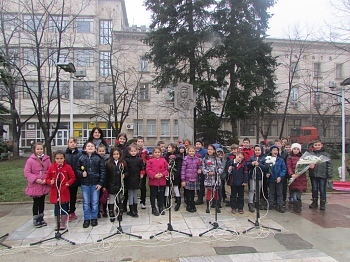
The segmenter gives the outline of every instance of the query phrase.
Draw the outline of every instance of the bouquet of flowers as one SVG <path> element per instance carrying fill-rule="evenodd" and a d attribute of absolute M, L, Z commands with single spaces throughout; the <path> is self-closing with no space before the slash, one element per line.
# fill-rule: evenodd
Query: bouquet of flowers
<path fill-rule="evenodd" d="M 269 170 L 269 174 L 273 173 L 272 172 L 273 166 L 275 165 L 277 158 L 272 156 L 267 156 L 265 160 L 265 162 L 268 166 Z"/>
<path fill-rule="evenodd" d="M 310 164 L 316 164 L 326 162 L 330 160 L 329 158 L 323 155 L 319 156 L 314 155 L 308 152 L 305 152 L 300 158 L 297 163 L 296 166 L 295 171 L 296 177 L 294 178 L 290 178 L 289 181 L 288 185 L 289 185 L 300 175 L 304 173 L 310 168 Z"/>

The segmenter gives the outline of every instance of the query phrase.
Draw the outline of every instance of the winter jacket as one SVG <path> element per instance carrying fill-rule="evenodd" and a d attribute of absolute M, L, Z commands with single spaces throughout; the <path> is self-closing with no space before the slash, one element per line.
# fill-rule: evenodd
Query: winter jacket
<path fill-rule="evenodd" d="M 174 183 L 172 184 L 179 186 L 181 185 L 181 177 L 182 165 L 185 155 L 185 154 L 178 153 L 177 155 L 176 153 L 176 160 L 175 158 L 176 166 L 176 175 L 174 177 Z"/>
<path fill-rule="evenodd" d="M 126 173 L 125 180 L 126 188 L 129 189 L 139 189 L 140 180 L 140 176 L 142 174 L 140 173 L 145 174 L 144 169 L 144 163 L 142 159 L 140 157 L 136 156 L 130 156 L 125 159 L 126 163 Z"/>
<path fill-rule="evenodd" d="M 266 159 L 264 155 L 261 155 L 258 157 L 254 155 L 253 157 L 252 155 L 247 163 L 247 167 L 249 171 L 249 179 L 254 179 L 253 176 L 255 174 L 257 180 L 262 180 L 262 175 L 266 176 L 266 174 L 268 171 L 268 165 L 265 163 Z M 254 168 L 256 167 L 251 164 L 255 161 L 258 161 L 259 165 L 258 166 L 259 168 Z M 253 170 L 255 169 L 255 171 Z"/>
<path fill-rule="evenodd" d="M 138 156 L 141 157 L 141 158 L 143 161 L 145 165 L 146 165 L 146 164 L 150 158 L 150 156 L 148 150 L 146 148 L 142 147 L 143 148 L 139 148 L 138 151 Z"/>
<path fill-rule="evenodd" d="M 122 175 L 126 172 L 126 168 L 122 163 L 118 161 L 117 165 L 114 161 L 112 162 L 113 163 L 109 162 L 106 164 L 106 179 L 105 186 L 107 189 L 109 194 L 113 194 L 114 195 L 118 193 L 120 191 L 122 183 Z"/>
<path fill-rule="evenodd" d="M 319 163 L 315 165 L 314 169 L 309 168 L 309 176 L 312 177 L 318 177 L 326 179 L 332 179 L 333 177 L 333 169 L 332 162 L 330 161 L 326 161 L 328 162 Z M 310 152 L 313 154 L 319 157 L 322 155 L 326 156 L 326 157 L 330 158 L 330 155 L 326 152 L 325 152 L 323 148 L 320 149 L 322 150 Z"/>
<path fill-rule="evenodd" d="M 47 171 L 51 165 L 51 162 L 49 156 L 45 155 L 43 156 L 41 160 L 34 154 L 32 154 L 28 159 L 26 162 L 24 169 L 24 175 L 28 182 L 25 192 L 26 195 L 32 197 L 39 197 L 48 194 L 50 190 L 50 187 L 46 184 L 41 184 L 35 183 L 36 179 L 40 179 L 45 180 L 47 172 Z"/>
<path fill-rule="evenodd" d="M 206 155 L 202 162 L 202 172 L 205 177 L 204 182 L 204 186 L 209 187 L 213 187 L 216 183 L 216 186 L 220 186 L 221 184 L 220 174 L 224 171 L 222 165 L 221 160 L 217 157 Z M 214 172 L 214 175 L 209 175 L 209 172 Z"/>
<path fill-rule="evenodd" d="M 82 154 L 82 152 L 77 149 L 74 150 L 74 151 L 68 148 L 67 148 L 65 152 L 65 157 L 66 163 L 70 165 L 74 171 L 75 172 L 77 164 L 78 164 L 78 160 Z M 80 181 L 78 178 L 77 174 L 75 174 L 76 178 L 75 182 L 71 186 L 71 187 L 75 187 L 80 186 Z"/>
<path fill-rule="evenodd" d="M 147 175 L 149 178 L 149 185 L 152 186 L 165 186 L 166 184 L 166 179 L 168 176 L 168 164 L 165 158 L 161 157 L 159 159 L 153 158 L 148 161 L 146 167 L 146 171 Z M 159 179 L 155 178 L 156 173 L 161 173 L 165 176 L 160 178 Z"/>
<path fill-rule="evenodd" d="M 232 153 L 231 153 L 226 157 L 225 168 L 226 172 L 228 172 L 228 168 L 230 164 L 232 164 L 233 161 L 236 157 L 237 156 Z"/>
<path fill-rule="evenodd" d="M 280 177 L 281 177 L 281 181 L 282 181 L 285 176 L 287 172 L 287 170 L 285 162 L 282 158 L 278 156 L 276 160 L 276 161 L 275 165 L 271 167 L 271 172 L 269 169 L 268 173 L 270 173 L 270 175 L 268 179 L 268 182 L 276 182 L 277 178 Z M 279 182 L 281 183 L 283 182 Z"/>
<path fill-rule="evenodd" d="M 220 158 L 220 159 L 222 163 L 223 170 L 220 174 L 220 179 L 222 180 L 226 180 L 228 175 L 227 172 L 226 167 L 225 169 L 226 165 L 226 158 L 224 154 L 223 158 Z"/>
<path fill-rule="evenodd" d="M 122 153 L 122 156 L 124 159 L 130 154 L 128 153 L 129 149 L 128 145 L 126 143 L 124 144 L 123 145 L 118 143 L 116 146 L 116 147 L 120 149 Z"/>
<path fill-rule="evenodd" d="M 306 172 L 304 172 L 304 173 L 300 175 L 289 185 L 289 189 L 295 191 L 299 191 L 301 192 L 306 190 L 307 188 L 307 181 Z M 292 177 L 290 176 L 296 173 L 295 172 L 296 165 L 301 156 L 301 153 L 300 153 L 296 155 L 295 154 L 291 154 L 288 156 L 286 161 L 288 177 Z"/>
<path fill-rule="evenodd" d="M 104 161 L 95 151 L 90 157 L 84 150 L 82 154 L 78 160 L 77 166 L 75 167 L 75 171 L 79 178 L 81 182 L 81 185 L 91 186 L 96 185 L 104 186 L 105 179 L 106 173 L 106 169 Z M 84 178 L 82 174 L 84 170 L 85 171 L 87 172 L 87 176 L 85 177 Z"/>
<path fill-rule="evenodd" d="M 229 165 L 233 167 L 231 171 L 229 171 L 229 176 L 228 183 L 226 183 L 230 186 L 242 186 L 243 183 L 248 183 L 248 171 L 245 163 L 244 160 L 242 162 L 236 163 L 235 161 L 231 162 L 233 164 Z"/>
<path fill-rule="evenodd" d="M 46 182 L 50 187 L 50 202 L 54 204 L 58 204 L 58 199 L 62 203 L 66 203 L 70 201 L 70 194 L 69 187 L 74 184 L 76 179 L 75 174 L 72 168 L 69 164 L 65 163 L 59 167 L 55 162 L 49 169 L 46 176 Z M 53 178 L 55 183 L 51 185 L 51 181 Z M 70 185 L 66 186 L 67 182 Z"/>
<path fill-rule="evenodd" d="M 196 150 L 196 156 L 202 159 L 205 157 L 207 153 L 207 149 L 203 148 L 200 148 L 202 149 Z"/>
<path fill-rule="evenodd" d="M 241 150 L 242 154 L 243 152 L 245 162 L 247 163 L 249 161 L 250 157 L 254 155 L 254 149 L 251 147 L 247 148 L 243 147 Z"/>
<path fill-rule="evenodd" d="M 198 176 L 199 178 L 198 169 L 200 169 L 202 164 L 202 160 L 196 156 L 193 157 L 186 155 L 182 163 L 181 174 L 181 181 L 184 182 L 190 181 L 193 182 L 198 182 Z"/>

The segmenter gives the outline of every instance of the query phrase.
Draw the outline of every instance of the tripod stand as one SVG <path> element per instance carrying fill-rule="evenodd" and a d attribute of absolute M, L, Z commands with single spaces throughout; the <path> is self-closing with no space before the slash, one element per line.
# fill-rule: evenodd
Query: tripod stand
<path fill-rule="evenodd" d="M 12 247 L 7 245 L 3 243 L 2 243 L 5 239 L 8 235 L 9 237 L 9 233 L 6 234 L 0 237 L 0 245 L 1 245 L 8 248 L 9 249 L 13 248 Z"/>
<path fill-rule="evenodd" d="M 242 232 L 244 234 L 253 229 L 259 229 L 259 227 L 261 227 L 267 229 L 275 230 L 276 231 L 281 232 L 281 229 L 278 229 L 261 225 L 260 221 L 259 223 L 260 215 L 260 193 L 259 180 L 258 180 L 255 175 L 254 183 L 255 181 L 255 203 L 256 215 L 256 219 L 254 223 L 252 220 L 248 219 L 249 222 L 253 224 L 253 226 L 247 229 Z M 263 173 L 261 169 L 260 170 L 262 175 L 262 180 L 263 178 Z M 253 172 L 256 174 L 256 166 Z M 263 179 L 262 181 L 261 185 L 263 183 Z"/>
<path fill-rule="evenodd" d="M 173 180 L 170 176 L 169 181 L 170 183 L 169 188 L 170 186 L 169 195 L 170 206 L 169 209 L 169 219 L 167 225 L 167 229 L 156 234 L 150 236 L 150 239 L 152 239 L 155 237 L 168 232 L 175 232 L 186 235 L 190 237 L 192 237 L 192 234 L 177 230 L 174 229 L 171 222 L 172 203 L 172 192 L 173 184 Z"/>

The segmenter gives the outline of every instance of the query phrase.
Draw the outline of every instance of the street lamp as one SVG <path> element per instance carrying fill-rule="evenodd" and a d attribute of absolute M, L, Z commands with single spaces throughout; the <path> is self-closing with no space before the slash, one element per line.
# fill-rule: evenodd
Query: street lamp
<path fill-rule="evenodd" d="M 69 84 L 70 91 L 69 95 L 70 105 L 70 124 L 69 128 L 70 132 L 70 137 L 73 137 L 73 114 L 73 97 L 74 79 L 74 74 L 76 71 L 74 64 L 70 62 L 58 62 L 57 65 L 59 67 L 62 69 L 66 72 L 70 73 L 70 86 Z"/>
<path fill-rule="evenodd" d="M 347 78 L 340 84 L 341 86 L 341 92 L 342 98 L 341 96 L 342 108 L 342 164 L 341 181 L 345 181 L 346 175 L 346 157 L 345 153 L 346 141 L 346 132 L 345 109 L 345 93 L 344 86 L 349 85 L 350 85 L 350 77 L 348 78 Z"/>

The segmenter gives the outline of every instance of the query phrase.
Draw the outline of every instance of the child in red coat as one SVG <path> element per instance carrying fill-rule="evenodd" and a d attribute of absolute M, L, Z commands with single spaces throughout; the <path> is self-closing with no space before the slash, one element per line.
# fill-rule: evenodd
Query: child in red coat
<path fill-rule="evenodd" d="M 296 166 L 302 154 L 301 153 L 301 145 L 297 143 L 293 143 L 291 147 L 291 151 L 286 161 L 288 177 L 291 178 L 295 178 L 295 179 L 289 186 L 289 188 L 293 205 L 293 211 L 299 213 L 301 212 L 301 198 L 302 192 L 306 190 L 307 188 L 307 182 L 306 173 L 304 173 L 298 176 L 295 173 Z"/>
<path fill-rule="evenodd" d="M 55 163 L 52 164 L 49 169 L 46 176 L 46 182 L 50 187 L 50 202 L 55 204 L 54 213 L 57 222 L 58 219 L 58 211 L 61 214 L 60 219 L 60 225 L 59 230 L 64 230 L 66 229 L 68 210 L 68 204 L 70 200 L 70 194 L 69 187 L 73 184 L 76 179 L 75 174 L 72 168 L 69 164 L 65 163 L 65 156 L 64 152 L 60 150 L 54 153 L 54 159 Z M 58 223 L 56 222 L 55 230 L 57 230 Z"/>
<path fill-rule="evenodd" d="M 153 153 L 153 158 L 148 161 L 146 167 L 146 173 L 149 178 L 150 194 L 150 199 L 152 210 L 152 214 L 156 216 L 160 214 L 164 215 L 164 196 L 166 183 L 166 179 L 168 176 L 168 164 L 165 158 L 161 157 L 162 152 L 160 147 L 155 147 Z M 157 209 L 155 205 L 155 199 L 157 198 L 158 207 L 159 211 Z"/>

